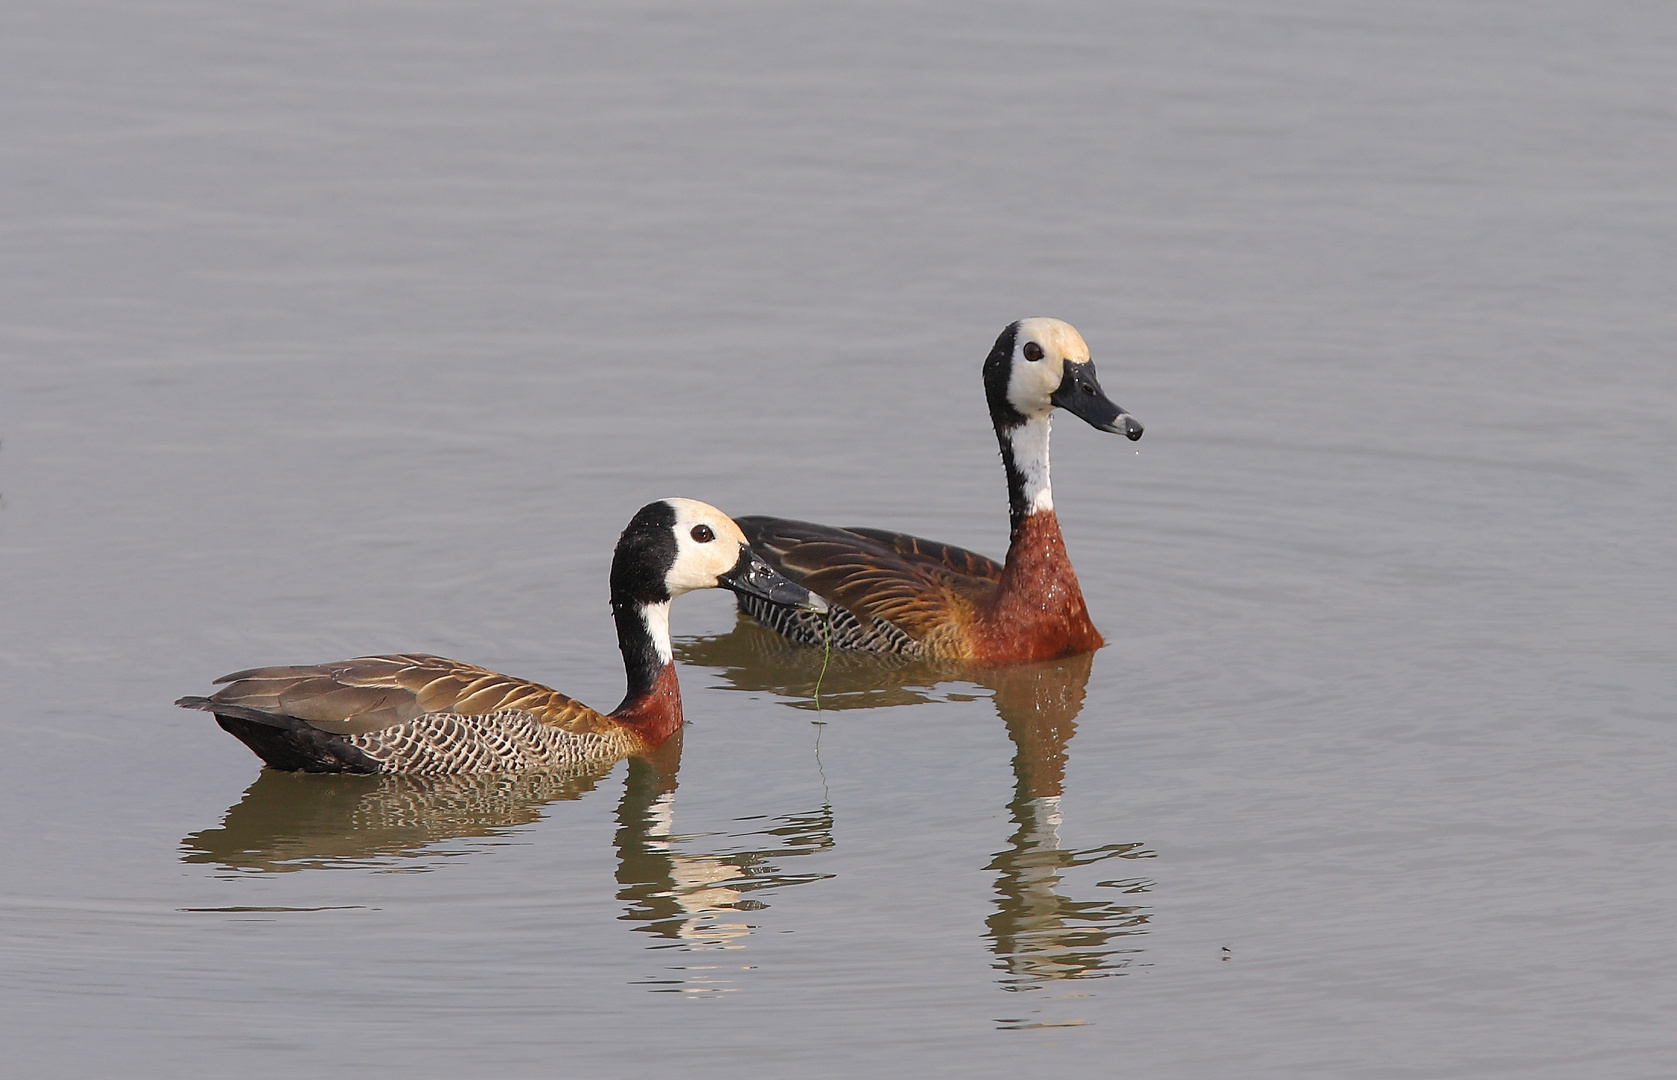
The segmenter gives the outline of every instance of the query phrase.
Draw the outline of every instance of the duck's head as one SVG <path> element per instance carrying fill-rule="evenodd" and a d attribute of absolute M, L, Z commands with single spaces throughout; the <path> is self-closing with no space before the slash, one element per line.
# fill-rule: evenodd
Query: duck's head
<path fill-rule="evenodd" d="M 815 611 L 826 611 L 825 601 L 775 571 L 751 550 L 742 531 L 732 519 L 710 504 L 683 498 L 666 498 L 647 504 L 635 514 L 619 539 L 611 568 L 612 604 L 660 604 L 689 591 L 717 587 Z"/>
<path fill-rule="evenodd" d="M 1056 407 L 1064 408 L 1099 430 L 1122 434 L 1134 442 L 1144 433 L 1141 423 L 1110 399 L 1100 387 L 1088 346 L 1075 328 L 1060 319 L 1037 317 L 1014 322 L 1001 333 L 984 365 L 984 379 L 993 421 L 1000 430 L 1015 428 L 1030 420 L 1046 418 Z"/>

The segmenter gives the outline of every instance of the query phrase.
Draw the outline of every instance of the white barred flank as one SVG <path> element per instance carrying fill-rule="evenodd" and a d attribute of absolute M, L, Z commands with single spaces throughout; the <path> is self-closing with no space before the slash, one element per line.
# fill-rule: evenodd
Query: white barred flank
<path fill-rule="evenodd" d="M 832 648 L 921 657 L 927 655 L 924 644 L 889 622 L 876 620 L 866 624 L 850 610 L 836 604 L 831 606 L 829 615 L 773 603 L 756 597 L 739 594 L 737 598 L 740 610 L 766 627 L 800 644 L 822 647 L 830 641 Z"/>
<path fill-rule="evenodd" d="M 632 735 L 625 730 L 577 733 L 540 722 L 532 714 L 518 710 L 508 710 L 471 716 L 447 712 L 432 713 L 366 733 L 346 736 L 345 741 L 379 763 L 380 771 L 419 774 L 512 771 L 574 766 L 589 762 L 613 761 L 638 750 Z"/>

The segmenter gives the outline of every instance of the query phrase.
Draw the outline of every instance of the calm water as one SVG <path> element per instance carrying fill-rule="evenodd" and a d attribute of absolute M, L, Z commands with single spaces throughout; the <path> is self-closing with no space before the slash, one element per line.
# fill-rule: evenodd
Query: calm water
<path fill-rule="evenodd" d="M 121 5 L 95 0 L 0 11 L 0 813 L 0 1071 L 11 1077 L 656 1076 L 1658 1077 L 1677 1061 L 1677 725 L 1672 658 L 1677 639 L 1677 7 L 1651 2 L 768 5 L 303 3 Z M 668 755 L 588 776 L 426 781 L 274 776 L 203 716 L 168 704 L 235 667 L 414 649 L 480 662 L 610 706 L 622 692 L 604 585 L 612 542 L 636 506 L 675 493 L 750 512 L 899 528 L 1001 554 L 1007 514 L 977 368 L 1003 324 L 1031 313 L 1066 317 L 1091 341 L 1106 388 L 1148 426 L 1136 446 L 1062 418 L 1054 447 L 1061 522 L 1107 648 L 1084 661 L 981 675 L 837 659 L 815 710 L 817 659 L 737 628 L 726 596 L 684 598 L 674 612 L 690 726 Z"/>

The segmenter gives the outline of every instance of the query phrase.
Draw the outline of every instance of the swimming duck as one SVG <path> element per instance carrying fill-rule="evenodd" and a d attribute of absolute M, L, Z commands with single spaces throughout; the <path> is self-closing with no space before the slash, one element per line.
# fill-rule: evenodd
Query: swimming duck
<path fill-rule="evenodd" d="M 422 654 L 371 656 L 315 666 L 258 668 L 236 672 L 215 681 L 226 686 L 209 697 L 182 697 L 175 704 L 214 713 L 219 724 L 277 769 L 319 772 L 435 774 L 566 767 L 648 753 L 663 744 L 682 724 L 681 702 L 669 637 L 668 610 L 672 598 L 696 589 L 721 587 L 788 610 L 824 611 L 825 603 L 772 569 L 752 551 L 737 524 L 713 506 L 687 499 L 671 498 L 649 503 L 634 515 L 618 541 L 610 573 L 611 604 L 627 674 L 627 693 L 618 708 L 605 715 L 549 688 L 458 661 Z"/>
<path fill-rule="evenodd" d="M 1104 641 L 1091 622 L 1055 516 L 1049 478 L 1050 417 L 1060 406 L 1099 430 L 1139 439 L 1144 428 L 1101 390 L 1087 344 L 1075 328 L 1059 319 L 1030 317 L 1003 329 L 982 368 L 986 395 L 1007 478 L 1012 532 L 1005 563 L 947 544 L 872 528 L 841 528 L 763 516 L 737 519 L 753 548 L 777 570 L 827 600 L 832 608 L 828 617 L 745 593 L 737 596 L 740 609 L 774 631 L 801 643 L 834 647 L 985 664 L 1006 664 L 1055 659 L 1098 649 Z"/>

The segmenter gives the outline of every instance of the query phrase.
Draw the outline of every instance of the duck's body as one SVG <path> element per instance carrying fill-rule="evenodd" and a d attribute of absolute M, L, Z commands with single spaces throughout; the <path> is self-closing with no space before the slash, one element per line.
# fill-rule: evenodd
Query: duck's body
<path fill-rule="evenodd" d="M 604 714 L 550 688 L 460 662 L 422 654 L 365 657 L 317 666 L 252 668 L 216 680 L 225 687 L 210 697 L 182 697 L 176 704 L 213 713 L 222 727 L 246 743 L 273 768 L 316 772 L 423 773 L 506 771 L 566 767 L 645 754 L 660 746 L 682 726 L 681 700 L 669 641 L 668 606 L 673 597 L 698 588 L 723 587 L 789 607 L 822 604 L 754 556 L 738 526 L 714 507 L 684 499 L 667 499 L 644 506 L 623 532 L 612 565 L 612 606 L 628 678 L 626 697 L 614 711 Z"/>
<path fill-rule="evenodd" d="M 183 698 L 178 704 L 213 712 L 222 727 L 246 743 L 274 768 L 307 771 L 439 773 L 505 771 L 566 767 L 646 753 L 666 740 L 683 723 L 673 664 L 660 671 L 661 687 L 638 702 L 641 716 L 604 714 L 550 688 L 457 661 L 421 653 L 365 657 L 314 666 L 261 668 L 237 672 L 216 681 L 231 684 L 210 698 Z"/>
<path fill-rule="evenodd" d="M 1050 413 L 1063 406 L 1096 428 L 1139 439 L 1143 428 L 1100 390 L 1086 344 L 1070 324 L 1040 317 L 1011 324 L 998 338 L 983 368 L 986 393 L 1008 480 L 1011 536 L 1005 563 L 947 544 L 877 529 L 832 527 L 757 515 L 738 519 L 750 543 L 772 566 L 832 604 L 831 619 L 752 597 L 739 596 L 740 609 L 775 631 L 803 643 L 852 649 L 985 664 L 1021 663 L 1066 657 L 1100 648 L 1104 641 L 1091 621 L 1053 509 L 1048 460 Z"/>

